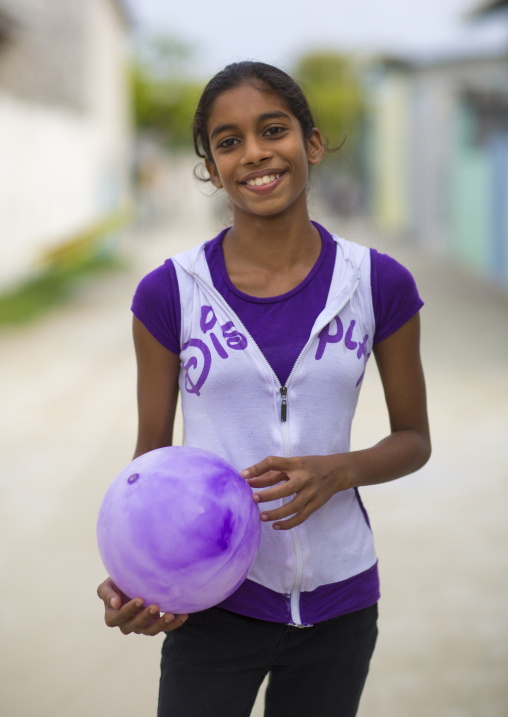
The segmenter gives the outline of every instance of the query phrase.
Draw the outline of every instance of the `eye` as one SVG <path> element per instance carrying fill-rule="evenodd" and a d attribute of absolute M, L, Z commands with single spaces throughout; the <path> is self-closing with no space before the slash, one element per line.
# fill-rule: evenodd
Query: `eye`
<path fill-rule="evenodd" d="M 220 141 L 217 145 L 217 149 L 227 149 L 234 146 L 240 141 L 233 137 L 229 137 Z"/>
<path fill-rule="evenodd" d="M 272 137 L 277 137 L 281 134 L 285 132 L 287 129 L 286 127 L 282 126 L 275 125 L 268 128 L 265 132 L 265 136 Z"/>

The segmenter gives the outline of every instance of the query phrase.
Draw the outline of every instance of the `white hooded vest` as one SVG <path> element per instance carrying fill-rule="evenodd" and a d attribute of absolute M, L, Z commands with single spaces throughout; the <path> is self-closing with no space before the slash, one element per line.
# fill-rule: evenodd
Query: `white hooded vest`
<path fill-rule="evenodd" d="M 337 245 L 336 260 L 326 306 L 316 320 L 308 341 L 298 358 L 284 388 L 239 318 L 213 286 L 203 245 L 173 257 L 178 280 L 181 306 L 181 359 L 180 384 L 186 445 L 207 449 L 223 457 L 240 471 L 271 455 L 289 456 L 326 455 L 349 451 L 351 426 L 367 360 L 371 353 L 375 326 L 370 279 L 370 254 L 368 249 L 334 236 Z M 355 489 L 336 494 L 302 524 L 288 531 L 274 531 L 271 523 L 263 524 L 260 550 L 248 579 L 291 598 L 292 621 L 300 625 L 299 599 L 301 593 L 354 577 L 375 565 L 376 557 L 371 530 Z M 276 503 L 263 503 L 264 511 L 276 507 Z"/>

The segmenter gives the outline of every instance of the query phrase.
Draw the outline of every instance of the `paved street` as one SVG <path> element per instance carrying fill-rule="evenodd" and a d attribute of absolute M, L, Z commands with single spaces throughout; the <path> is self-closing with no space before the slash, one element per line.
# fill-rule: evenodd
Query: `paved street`
<path fill-rule="evenodd" d="M 30 328 L 14 329 L 0 334 L 0 440 L 2 444 L 0 470 L 0 567 L 2 579 L 0 622 L 1 717 L 149 717 L 155 715 L 160 639 L 121 635 L 103 625 L 102 609 L 94 591 L 104 575 L 95 543 L 95 519 L 106 485 L 131 458 L 136 431 L 135 368 L 130 331 L 130 301 L 138 279 L 170 255 L 213 235 L 223 225 L 215 201 L 201 193 L 189 174 L 174 180 L 171 218 L 156 228 L 139 229 L 121 240 L 119 249 L 130 265 L 127 269 L 95 278 L 79 287 L 72 300 Z M 330 229 L 393 255 L 413 271 L 426 305 L 422 312 L 424 365 L 426 369 L 434 453 L 430 463 L 417 474 L 391 484 L 362 491 L 376 537 L 382 581 L 379 641 L 359 717 L 505 717 L 508 713 L 508 517 L 508 297 L 435 259 L 381 238 L 372 223 L 350 223 L 346 230 L 337 219 L 327 222 Z M 353 436 L 354 447 L 371 445 L 387 433 L 387 421 L 375 365 L 371 363 L 362 393 Z M 253 715 L 263 715 L 259 703 Z"/>

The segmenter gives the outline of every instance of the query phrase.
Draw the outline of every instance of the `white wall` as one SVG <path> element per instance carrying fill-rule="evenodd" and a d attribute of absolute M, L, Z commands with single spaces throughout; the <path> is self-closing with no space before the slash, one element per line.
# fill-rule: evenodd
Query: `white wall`
<path fill-rule="evenodd" d="M 83 77 L 77 77 L 76 82 L 85 82 L 85 111 L 78 111 L 63 105 L 37 103 L 0 91 L 0 290 L 37 271 L 44 250 L 69 240 L 76 233 L 90 225 L 108 212 L 125 204 L 128 194 L 131 141 L 128 96 L 125 72 L 125 31 L 111 0 L 88 0 L 86 70 Z"/>

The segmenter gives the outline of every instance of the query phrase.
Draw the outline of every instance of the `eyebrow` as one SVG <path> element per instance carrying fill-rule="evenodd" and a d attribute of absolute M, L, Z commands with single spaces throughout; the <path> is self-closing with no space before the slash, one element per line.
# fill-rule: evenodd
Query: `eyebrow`
<path fill-rule="evenodd" d="M 286 113 L 280 110 L 278 111 L 268 112 L 263 114 L 258 117 L 257 121 L 262 122 L 271 119 L 285 118 L 289 120 L 290 116 Z M 233 122 L 229 124 L 224 124 L 214 128 L 210 135 L 210 139 L 213 139 L 216 135 L 221 133 L 225 131 L 229 131 L 238 128 Z"/>

